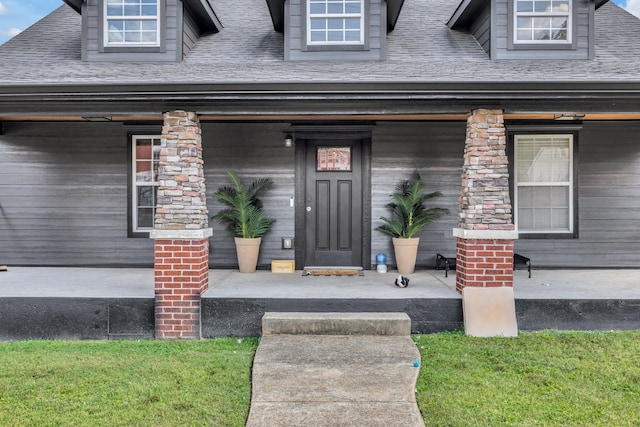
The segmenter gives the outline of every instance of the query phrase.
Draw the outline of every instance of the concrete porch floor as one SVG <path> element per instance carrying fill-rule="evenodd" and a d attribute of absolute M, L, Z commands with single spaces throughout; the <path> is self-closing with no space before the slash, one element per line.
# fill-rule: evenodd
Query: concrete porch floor
<path fill-rule="evenodd" d="M 277 274 L 260 270 L 253 274 L 243 274 L 235 270 L 220 270 L 210 269 L 209 289 L 202 297 L 207 298 L 228 298 L 361 299 L 380 299 L 461 298 L 455 290 L 455 272 L 449 271 L 449 277 L 441 270 L 422 270 L 409 275 L 410 283 L 408 288 L 396 288 L 393 283 L 398 272 L 378 273 L 374 271 L 366 271 L 363 277 L 344 276 L 312 277 L 303 277 L 300 271 L 287 274 Z M 59 267 L 9 267 L 9 271 L 0 272 L 0 297 L 62 297 L 85 298 L 153 298 L 153 270 L 149 268 L 81 268 Z M 590 269 L 586 270 L 533 270 L 533 277 L 529 279 L 525 270 L 517 270 L 514 274 L 514 290 L 516 299 L 640 299 L 640 269 Z"/>
<path fill-rule="evenodd" d="M 202 337 L 239 336 L 261 336 L 261 317 L 268 312 L 404 312 L 412 319 L 412 333 L 427 333 L 455 330 L 463 327 L 462 301 L 455 289 L 455 274 L 451 271 L 446 279 L 444 271 L 424 270 L 410 275 L 409 288 L 396 288 L 393 283 L 397 273 L 392 271 L 382 274 L 367 270 L 363 277 L 325 277 L 303 276 L 301 271 L 289 274 L 275 274 L 268 271 L 259 271 L 254 274 L 243 274 L 235 270 L 210 270 L 210 287 L 203 296 L 201 306 Z M 154 309 L 153 270 L 149 268 L 103 268 L 9 267 L 9 271 L 0 271 L 0 340 L 47 339 L 121 339 L 154 338 Z M 623 269 L 595 270 L 534 270 L 531 280 L 523 269 L 515 272 L 514 288 L 517 319 L 519 330 L 603 330 L 640 328 L 640 270 Z"/>

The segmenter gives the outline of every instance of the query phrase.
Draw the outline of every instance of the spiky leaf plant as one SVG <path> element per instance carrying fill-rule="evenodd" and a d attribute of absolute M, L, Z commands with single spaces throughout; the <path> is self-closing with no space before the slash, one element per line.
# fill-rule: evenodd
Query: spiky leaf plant
<path fill-rule="evenodd" d="M 393 237 L 406 238 L 411 238 L 417 233 L 421 231 L 425 226 L 444 215 L 449 215 L 449 209 L 435 207 L 429 208 L 425 207 L 425 202 L 430 199 L 441 196 L 441 192 L 424 193 L 425 187 L 418 172 L 414 171 L 412 177 L 397 184 L 395 191 L 391 196 L 392 201 L 385 206 L 391 210 L 391 218 L 380 217 L 386 223 L 376 228 L 376 230 Z"/>
<path fill-rule="evenodd" d="M 266 218 L 262 210 L 263 205 L 258 196 L 259 196 L 273 185 L 273 181 L 269 178 L 260 178 L 256 180 L 248 186 L 245 186 L 235 172 L 229 171 L 227 173 L 232 182 L 232 186 L 226 186 L 220 187 L 214 195 L 215 198 L 228 207 L 211 217 L 217 221 L 226 226 L 234 237 L 251 238 L 261 237 L 266 233 L 275 221 L 275 219 Z"/>

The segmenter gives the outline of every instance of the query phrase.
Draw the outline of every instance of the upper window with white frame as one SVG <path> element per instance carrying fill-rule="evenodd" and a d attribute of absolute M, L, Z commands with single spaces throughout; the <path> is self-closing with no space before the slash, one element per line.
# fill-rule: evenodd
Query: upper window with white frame
<path fill-rule="evenodd" d="M 515 182 L 514 188 L 515 210 L 515 222 L 519 233 L 542 233 L 546 234 L 563 233 L 574 233 L 574 215 L 573 190 L 574 186 L 573 161 L 573 134 L 563 135 L 546 134 L 544 135 L 514 135 L 514 150 L 515 164 L 514 168 Z"/>
<path fill-rule="evenodd" d="M 306 0 L 308 13 L 307 16 L 307 45 L 356 45 L 364 43 L 364 0 Z"/>
<path fill-rule="evenodd" d="M 566 44 L 571 43 L 572 31 L 572 0 L 515 0 L 514 17 L 515 24 L 514 39 L 514 43 L 521 44 Z"/>
<path fill-rule="evenodd" d="M 132 152 L 132 160 L 131 211 L 131 231 L 135 233 L 138 232 L 148 232 L 154 228 L 154 224 L 157 201 L 159 156 L 161 147 L 161 136 L 157 135 L 133 135 L 131 144 Z"/>
<path fill-rule="evenodd" d="M 160 45 L 160 19 L 159 4 L 160 0 L 106 0 L 104 3 L 104 14 L 105 18 L 104 33 L 105 46 L 150 46 L 154 47 Z"/>

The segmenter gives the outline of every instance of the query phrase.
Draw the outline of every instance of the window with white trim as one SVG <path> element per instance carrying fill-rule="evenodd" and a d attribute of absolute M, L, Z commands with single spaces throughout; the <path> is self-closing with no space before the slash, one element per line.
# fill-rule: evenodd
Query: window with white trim
<path fill-rule="evenodd" d="M 158 165 L 161 146 L 161 136 L 157 135 L 134 135 L 131 137 L 132 157 L 132 185 L 131 204 L 132 232 L 147 232 L 153 229 L 157 201 L 158 179 Z"/>
<path fill-rule="evenodd" d="M 104 14 L 105 18 L 104 33 L 105 46 L 160 46 L 160 23 L 159 0 L 106 0 L 104 3 Z"/>
<path fill-rule="evenodd" d="M 572 0 L 515 0 L 514 14 L 515 29 L 514 32 L 514 43 L 523 44 L 554 43 L 563 44 L 571 43 L 571 37 L 572 33 L 571 29 L 572 23 L 571 14 Z"/>
<path fill-rule="evenodd" d="M 514 135 L 514 152 L 515 162 L 514 169 L 515 183 L 514 187 L 515 223 L 519 233 L 573 233 L 574 227 L 573 179 L 573 135 L 551 134 L 537 135 Z"/>
<path fill-rule="evenodd" d="M 306 0 L 308 13 L 307 16 L 307 45 L 352 45 L 364 43 L 364 0 Z"/>

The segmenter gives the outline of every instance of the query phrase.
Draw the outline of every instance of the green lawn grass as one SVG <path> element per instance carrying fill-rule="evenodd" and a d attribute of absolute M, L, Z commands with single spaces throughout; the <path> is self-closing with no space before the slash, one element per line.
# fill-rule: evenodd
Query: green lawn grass
<path fill-rule="evenodd" d="M 492 339 L 468 337 L 460 333 L 445 333 L 414 337 L 422 358 L 422 366 L 417 387 L 417 400 L 427 426 L 640 426 L 640 331 L 628 332 L 563 332 L 521 333 L 518 338 L 496 338 Z"/>
<path fill-rule="evenodd" d="M 259 340 L 226 338 L 199 341 L 39 341 L 0 343 L 0 426 L 243 426 L 249 409 L 251 363 Z M 423 359 L 416 394 L 426 426 L 640 426 L 640 331 L 608 333 L 592 332 L 563 332 L 521 333 L 518 338 L 486 339 L 468 337 L 459 332 L 416 336 L 415 340 Z"/>
<path fill-rule="evenodd" d="M 39 341 L 0 343 L 0 426 L 244 426 L 250 402 L 250 369 L 258 340 L 217 339 L 200 341 Z"/>

